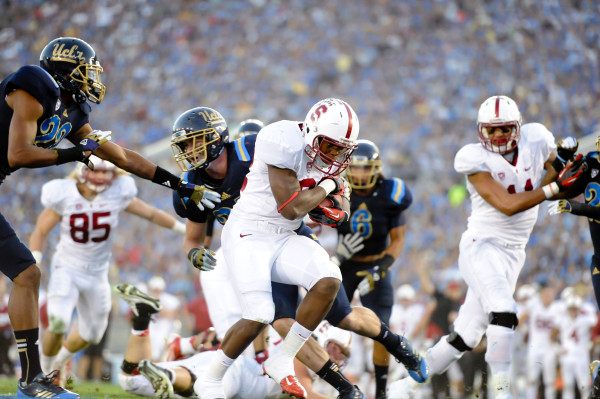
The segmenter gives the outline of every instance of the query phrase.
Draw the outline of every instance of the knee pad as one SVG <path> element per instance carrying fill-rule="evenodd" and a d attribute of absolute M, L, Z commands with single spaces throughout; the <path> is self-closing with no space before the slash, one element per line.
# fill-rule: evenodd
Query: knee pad
<path fill-rule="evenodd" d="M 515 330 L 518 325 L 518 318 L 516 314 L 511 312 L 491 312 L 489 315 L 489 323 L 493 325 L 497 325 Z"/>
<path fill-rule="evenodd" d="M 273 302 L 271 293 L 262 291 L 250 291 L 252 292 L 243 293 L 242 314 L 242 318 L 265 324 L 269 324 L 273 321 L 275 313 L 275 306 Z"/>
<path fill-rule="evenodd" d="M 56 334 L 65 334 L 67 330 L 68 324 L 68 323 L 65 319 L 55 316 L 51 316 L 50 315 L 49 320 L 48 330 Z"/>
<path fill-rule="evenodd" d="M 469 347 L 464 341 L 462 337 L 457 333 L 455 332 L 451 332 L 453 333 L 450 333 L 447 339 L 448 343 L 461 352 L 470 351 L 474 348 Z"/>

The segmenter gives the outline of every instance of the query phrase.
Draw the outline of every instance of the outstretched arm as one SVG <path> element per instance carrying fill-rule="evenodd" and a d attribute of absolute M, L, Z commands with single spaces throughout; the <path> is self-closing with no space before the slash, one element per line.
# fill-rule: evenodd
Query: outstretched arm
<path fill-rule="evenodd" d="M 585 216 L 592 219 L 600 220 L 600 207 L 595 206 L 584 203 L 578 202 L 570 199 L 568 200 L 559 200 L 557 211 L 560 213 L 570 213 L 579 216 Z"/>
<path fill-rule="evenodd" d="M 162 227 L 174 230 L 180 233 L 185 233 L 185 226 L 174 217 L 166 212 L 150 205 L 137 197 L 135 196 L 125 210 L 128 212 L 145 219 Z"/>
<path fill-rule="evenodd" d="M 39 216 L 33 233 L 30 238 L 30 243 L 29 247 L 38 264 L 41 262 L 43 253 L 47 240 L 47 236 L 52 230 L 62 219 L 61 215 L 54 211 L 48 208 L 46 208 Z"/>

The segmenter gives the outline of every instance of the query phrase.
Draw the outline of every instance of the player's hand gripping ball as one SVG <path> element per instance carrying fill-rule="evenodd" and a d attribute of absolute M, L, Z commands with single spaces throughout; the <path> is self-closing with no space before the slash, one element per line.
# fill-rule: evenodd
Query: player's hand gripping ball
<path fill-rule="evenodd" d="M 311 220 L 318 223 L 332 227 L 336 227 L 349 220 L 350 210 L 350 203 L 342 194 L 330 194 L 315 208 L 308 213 Z"/>

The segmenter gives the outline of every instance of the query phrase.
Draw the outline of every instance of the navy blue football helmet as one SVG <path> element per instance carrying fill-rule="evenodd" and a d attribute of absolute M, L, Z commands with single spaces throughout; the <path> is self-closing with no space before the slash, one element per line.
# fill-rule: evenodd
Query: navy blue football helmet
<path fill-rule="evenodd" d="M 183 171 L 189 171 L 197 168 L 201 169 L 205 168 L 222 153 L 225 144 L 229 142 L 229 133 L 227 123 L 220 113 L 213 109 L 206 107 L 197 107 L 184 112 L 178 117 L 173 126 L 171 140 L 171 146 L 175 161 Z"/>
<path fill-rule="evenodd" d="M 40 55 L 40 66 L 46 70 L 55 80 L 61 89 L 71 94 L 75 102 L 81 104 L 88 100 L 99 105 L 104 97 L 106 88 L 101 82 L 101 74 L 103 70 L 96 56 L 94 49 L 87 43 L 80 39 L 72 37 L 61 37 L 53 40 L 45 46 Z"/>
<path fill-rule="evenodd" d="M 264 123 L 257 119 L 246 119 L 240 123 L 238 129 L 236 139 L 250 134 L 256 134 L 264 127 Z"/>

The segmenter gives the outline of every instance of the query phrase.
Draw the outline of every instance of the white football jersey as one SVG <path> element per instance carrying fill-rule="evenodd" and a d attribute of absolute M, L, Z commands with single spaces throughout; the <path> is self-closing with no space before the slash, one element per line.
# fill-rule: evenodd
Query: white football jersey
<path fill-rule="evenodd" d="M 389 323 L 392 330 L 398 334 L 405 336 L 414 338 L 413 334 L 417 325 L 422 318 L 425 312 L 425 307 L 422 303 L 416 302 L 409 304 L 406 308 L 400 303 L 398 302 L 393 305 Z"/>
<path fill-rule="evenodd" d="M 70 179 L 59 179 L 50 181 L 43 185 L 41 199 L 43 206 L 57 212 L 62 218 L 60 225 L 60 236 L 54 259 L 63 265 L 94 264 L 101 265 L 106 263 L 110 260 L 112 247 L 113 229 L 118 225 L 119 213 L 128 206 L 131 201 L 137 194 L 137 190 L 133 177 L 125 175 L 116 178 L 110 186 L 105 191 L 100 193 L 91 201 L 84 198 L 77 189 L 76 180 Z"/>
<path fill-rule="evenodd" d="M 257 136 L 253 162 L 246 177 L 246 181 L 241 194 L 240 198 L 233 208 L 231 214 L 245 219 L 267 221 L 289 230 L 294 230 L 299 227 L 304 215 L 294 220 L 289 220 L 283 217 L 278 211 L 278 207 L 271 189 L 268 174 L 268 164 L 279 168 L 293 170 L 296 174 L 302 189 L 308 189 L 314 187 L 326 175 L 314 168 L 308 166 L 309 160 L 304 151 L 306 146 L 298 122 L 283 120 L 264 127 Z"/>
<path fill-rule="evenodd" d="M 568 357 L 580 357 L 589 352 L 591 341 L 591 329 L 596 325 L 597 319 L 596 313 L 590 313 L 582 307 L 575 319 L 571 317 L 566 309 L 559 317 L 558 326 L 560 330 L 561 355 Z"/>
<path fill-rule="evenodd" d="M 538 189 L 544 174 L 544 165 L 552 151 L 557 150 L 553 134 L 542 125 L 537 123 L 531 123 L 521 126 L 521 138 L 518 147 L 516 167 L 508 162 L 502 155 L 488 151 L 479 143 L 466 145 L 458 151 L 455 158 L 454 165 L 456 171 L 467 176 L 480 172 L 488 172 L 511 193 L 518 193 Z M 533 207 L 525 211 L 509 216 L 505 215 L 482 198 L 467 180 L 467 186 L 472 203 L 472 211 L 468 221 L 468 230 L 475 232 L 477 236 L 495 238 L 511 244 L 526 244 L 537 218 L 539 206 Z"/>
<path fill-rule="evenodd" d="M 544 306 L 539 297 L 534 297 L 526 304 L 529 311 L 528 330 L 529 331 L 528 344 L 529 350 L 538 351 L 546 351 L 552 345 L 551 335 L 552 329 L 557 327 L 558 318 L 560 314 L 560 304 L 556 301 L 552 303 L 548 306 Z"/>

